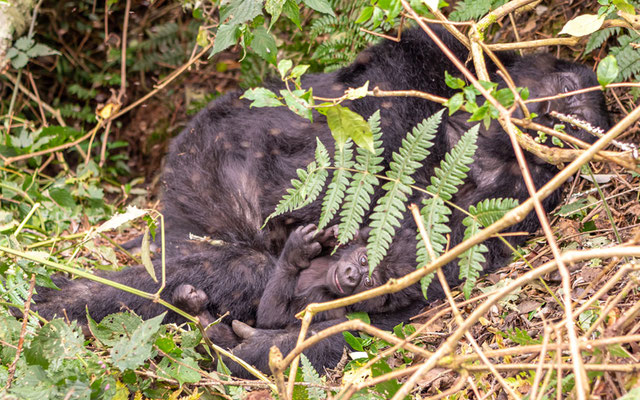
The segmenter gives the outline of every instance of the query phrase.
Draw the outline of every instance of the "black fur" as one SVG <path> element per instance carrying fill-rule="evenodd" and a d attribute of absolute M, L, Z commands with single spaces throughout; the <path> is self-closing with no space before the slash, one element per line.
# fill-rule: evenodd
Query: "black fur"
<path fill-rule="evenodd" d="M 296 175 L 295 171 L 312 160 L 317 136 L 331 152 L 334 144 L 324 117 L 315 113 L 313 124 L 283 108 L 249 108 L 248 101 L 239 100 L 240 93 L 231 93 L 213 102 L 196 116 L 171 145 L 164 173 L 164 212 L 166 216 L 168 249 L 166 293 L 172 294 L 181 284 L 193 285 L 208 297 L 207 309 L 213 316 L 229 311 L 231 317 L 254 325 L 259 302 L 292 230 L 317 221 L 321 205 L 318 200 L 307 207 L 272 219 L 264 230 L 260 228 L 266 216 L 270 214 Z M 425 34 L 417 29 L 404 32 L 401 43 L 384 42 L 363 52 L 352 65 L 335 73 L 312 75 L 302 80 L 305 87 L 313 86 L 315 95 L 326 97 L 340 96 L 347 87 L 358 87 L 369 81 L 369 86 L 389 90 L 417 89 L 449 98 L 454 92 L 444 85 L 444 70 L 457 76 L 456 69 Z M 507 136 L 495 122 L 488 130 L 481 128 L 476 157 L 467 180 L 452 201 L 464 208 L 490 197 L 513 197 L 523 201 L 528 195 Z M 64 307 L 71 318 L 83 319 L 85 303 L 94 318 L 100 319 L 123 304 L 147 318 L 164 310 L 156 304 L 88 281 L 59 282 L 64 292 L 41 291 L 36 298 L 39 311 L 49 317 Z M 518 86 L 528 86 L 533 98 L 598 84 L 590 68 L 544 55 L 518 57 L 510 53 L 500 56 Z M 380 108 L 385 165 L 389 163 L 392 152 L 397 150 L 406 132 L 442 107 L 438 104 L 412 97 L 366 98 L 344 104 L 366 118 Z M 553 125 L 549 110 L 575 115 L 605 129 L 608 125 L 602 93 L 592 92 L 548 103 L 536 103 L 531 108 L 546 125 Z M 426 304 L 419 287 L 415 285 L 398 293 L 381 297 L 370 311 L 371 323 L 385 329 L 407 320 Z M 396 235 L 388 254 L 376 271 L 381 283 L 415 270 L 415 225 L 407 215 Z M 296 328 L 281 330 L 259 329 L 233 350 L 240 357 L 266 371 L 269 346 L 276 343 L 284 353 L 292 348 L 297 337 Z M 452 117 L 444 117 L 431 155 L 413 177 L 417 185 L 424 187 L 445 153 L 472 124 L 467 122 L 468 115 L 459 112 Z M 335 365 L 341 356 L 344 342 L 339 335 L 317 345 L 305 353 L 316 367 Z M 151 292 L 157 287 L 146 275 L 143 269 L 137 267 L 108 276 Z M 555 168 L 527 154 L 527 160 L 537 188 L 547 182 L 555 174 Z M 509 253 L 498 240 L 490 240 L 485 272 L 504 264 Z M 459 244 L 464 232 L 461 213 L 455 211 L 451 218 L 451 245 Z M 467 50 L 443 30 L 436 31 L 461 60 L 467 59 Z M 511 229 L 532 232 L 540 226 L 534 215 L 530 215 Z M 191 242 L 185 239 L 189 233 L 225 241 L 221 246 Z M 444 269 L 451 285 L 459 284 L 457 265 L 451 264 Z M 559 191 L 543 201 L 548 211 L 559 203 Z M 339 318 L 320 322 L 311 327 L 313 332 L 343 320 Z M 430 299 L 441 296 L 440 288 L 434 283 L 429 290 Z M 571 131 L 576 136 L 587 141 L 592 141 L 584 131 Z M 412 195 L 410 201 L 420 205 L 423 194 Z M 521 243 L 523 238 L 510 238 L 513 244 Z"/>

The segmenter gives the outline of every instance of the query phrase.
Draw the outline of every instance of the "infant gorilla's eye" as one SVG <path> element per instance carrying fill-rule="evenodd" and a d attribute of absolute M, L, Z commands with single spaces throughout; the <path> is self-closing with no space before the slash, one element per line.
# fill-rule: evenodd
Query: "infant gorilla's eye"
<path fill-rule="evenodd" d="M 370 287 L 373 286 L 373 281 L 371 277 L 370 276 L 366 276 L 364 280 L 364 284 L 366 287 Z"/>
<path fill-rule="evenodd" d="M 361 266 L 366 266 L 367 264 L 367 257 L 366 255 L 362 255 L 361 257 L 360 255 L 359 262 Z"/>
<path fill-rule="evenodd" d="M 570 88 L 566 85 L 564 85 L 563 88 L 563 93 L 566 93 L 570 91 Z"/>

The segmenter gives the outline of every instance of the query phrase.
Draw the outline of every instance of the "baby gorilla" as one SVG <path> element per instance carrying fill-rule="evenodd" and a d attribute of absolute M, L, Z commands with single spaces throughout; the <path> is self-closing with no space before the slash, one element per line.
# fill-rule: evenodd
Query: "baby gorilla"
<path fill-rule="evenodd" d="M 295 315 L 309 304 L 323 302 L 358 293 L 379 284 L 376 274 L 369 276 L 369 268 L 366 250 L 366 233 L 360 232 L 355 240 L 345 247 L 338 249 L 334 255 L 328 254 L 336 244 L 335 237 L 337 226 L 319 232 L 314 225 L 310 224 L 293 231 L 287 241 L 272 276 L 269 280 L 258 307 L 256 327 L 266 329 L 279 329 L 289 327 L 297 322 Z M 184 284 L 177 287 L 173 294 L 172 303 L 190 314 L 196 315 L 205 327 L 215 320 L 207 308 L 208 298 L 205 292 L 190 285 Z M 321 312 L 313 318 L 316 322 L 343 317 L 347 311 L 346 307 Z M 227 328 L 214 325 L 206 333 L 211 339 L 220 340 L 220 335 L 228 335 Z M 233 328 L 239 336 L 244 337 L 251 328 L 244 324 L 234 320 Z"/>

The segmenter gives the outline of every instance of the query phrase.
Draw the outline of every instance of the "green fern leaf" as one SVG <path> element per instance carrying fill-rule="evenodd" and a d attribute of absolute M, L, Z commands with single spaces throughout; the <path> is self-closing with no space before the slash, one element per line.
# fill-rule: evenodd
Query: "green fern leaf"
<path fill-rule="evenodd" d="M 383 151 L 381 137 L 382 133 L 380 127 L 380 113 L 377 111 L 367 120 L 372 132 L 374 143 L 374 154 L 368 151 L 359 147 L 356 150 L 357 154 L 355 168 L 358 172 L 354 173 L 351 185 L 347 188 L 345 200 L 340 216 L 339 233 L 338 239 L 339 243 L 344 244 L 352 240 L 362 223 L 363 217 L 371 202 L 371 196 L 374 191 L 374 187 L 379 185 L 379 181 L 375 174 L 381 172 L 383 168 L 380 164 L 383 160 L 381 156 Z"/>
<path fill-rule="evenodd" d="M 613 27 L 599 30 L 590 35 L 589 39 L 585 47 L 584 53 L 587 54 L 591 53 L 592 51 L 601 47 L 604 42 L 612 36 L 618 36 L 621 31 L 621 27 Z"/>
<path fill-rule="evenodd" d="M 336 149 L 334 157 L 334 166 L 336 167 L 330 184 L 324 197 L 320 219 L 318 225 L 318 229 L 323 229 L 332 220 L 344 198 L 347 187 L 352 174 L 348 169 L 353 167 L 354 163 L 353 158 L 353 152 L 351 149 L 352 141 L 348 140 L 345 144 L 342 150 Z"/>
<path fill-rule="evenodd" d="M 297 170 L 298 179 L 294 179 L 291 181 L 293 188 L 288 189 L 286 194 L 283 197 L 272 214 L 267 217 L 265 224 L 272 218 L 283 213 L 301 208 L 311 203 L 317 198 L 325 183 L 328 173 L 327 169 L 330 165 L 329 154 L 324 146 L 317 137 L 317 146 L 315 154 L 315 160 L 308 165 L 306 170 L 301 168 Z"/>
<path fill-rule="evenodd" d="M 464 235 L 464 241 L 477 234 L 480 230 L 481 226 L 488 226 L 500 219 L 509 211 L 518 205 L 518 201 L 510 198 L 494 198 L 483 200 L 475 206 L 469 206 L 469 215 L 462 221 L 467 228 Z M 465 280 L 463 291 L 467 300 L 470 296 L 471 290 L 475 285 L 478 277 L 483 268 L 482 265 L 486 260 L 482 254 L 488 251 L 487 247 L 482 244 L 474 246 L 462 254 L 461 253 L 459 262 L 460 272 L 459 278 Z"/>
<path fill-rule="evenodd" d="M 303 353 L 300 356 L 301 365 L 301 369 L 303 377 L 303 382 L 305 382 L 322 385 L 326 384 L 325 377 L 320 377 L 318 373 L 313 366 L 307 357 Z M 310 386 L 306 388 L 308 398 L 321 400 L 326 398 L 326 392 L 322 388 Z"/>
<path fill-rule="evenodd" d="M 412 190 L 410 186 L 415 182 L 410 176 L 421 166 L 421 162 L 429 155 L 429 148 L 433 146 L 433 140 L 442 117 L 443 109 L 419 124 L 407 135 L 398 151 L 392 154 L 392 161 L 386 175 L 391 180 L 382 186 L 386 193 L 378 201 L 371 216 L 371 230 L 367 245 L 370 271 L 375 268 L 386 254 L 396 227 L 399 226 L 405 210 L 405 203 Z"/>
<path fill-rule="evenodd" d="M 623 80 L 627 80 L 631 77 L 640 78 L 640 52 L 630 44 L 640 41 L 640 35 L 632 32 L 628 35 L 623 35 L 618 37 L 619 46 L 612 47 L 610 50 L 611 54 L 615 55 L 619 67 L 620 73 L 619 77 Z"/>
<path fill-rule="evenodd" d="M 437 197 L 441 197 L 445 200 L 451 200 L 453 194 L 458 191 L 458 186 L 462 184 L 469 170 L 469 166 L 473 161 L 473 157 L 477 148 L 476 142 L 478 135 L 479 125 L 475 125 L 465 133 L 451 151 L 447 153 L 441 163 L 440 168 L 435 168 L 434 174 L 431 178 L 431 184 L 427 189 L 427 191 Z"/>
<path fill-rule="evenodd" d="M 477 148 L 476 142 L 478 136 L 479 124 L 467 131 L 459 140 L 452 150 L 445 155 L 440 167 L 435 169 L 434 175 L 431 179 L 432 184 L 426 190 L 434 196 L 423 201 L 423 206 L 421 214 L 428 238 L 436 256 L 440 256 L 446 245 L 446 234 L 450 232 L 448 225 L 451 210 L 443 201 L 450 200 L 467 177 L 468 167 L 473 161 L 473 157 Z M 417 239 L 417 262 L 418 268 L 426 266 L 432 260 L 419 233 Z M 426 292 L 431 280 L 422 279 L 421 283 L 423 293 L 426 298 Z"/>
<path fill-rule="evenodd" d="M 475 285 L 478 277 L 483 269 L 482 265 L 486 260 L 482 253 L 487 253 L 488 249 L 484 244 L 479 244 L 470 248 L 459 256 L 459 278 L 464 281 L 463 292 L 466 299 L 469 299 L 471 292 Z M 466 217 L 463 221 L 463 225 L 467 226 L 464 236 L 464 240 L 476 235 L 480 230 L 480 224 L 474 219 L 473 215 Z"/>
<path fill-rule="evenodd" d="M 490 199 L 486 199 L 480 202 L 475 206 L 470 206 L 470 212 L 483 227 L 487 227 L 502 218 L 509 211 L 518 206 L 518 200 L 510 198 L 492 198 Z"/>

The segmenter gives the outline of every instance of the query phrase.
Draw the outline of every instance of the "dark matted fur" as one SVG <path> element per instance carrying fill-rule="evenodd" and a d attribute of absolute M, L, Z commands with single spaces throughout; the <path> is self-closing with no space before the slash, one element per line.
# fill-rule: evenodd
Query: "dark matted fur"
<path fill-rule="evenodd" d="M 259 230 L 265 218 L 271 213 L 296 175 L 295 171 L 313 160 L 317 136 L 332 153 L 333 141 L 324 117 L 314 112 L 314 122 L 310 122 L 283 108 L 253 108 L 235 92 L 214 101 L 197 115 L 171 145 L 164 173 L 164 210 L 166 217 L 168 250 L 166 299 L 180 284 L 189 284 L 203 291 L 209 300 L 206 308 L 215 316 L 229 311 L 231 318 L 254 324 L 259 302 L 290 232 L 297 227 L 316 222 L 320 213 L 321 201 L 271 220 L 264 230 Z M 341 96 L 345 88 L 361 86 L 369 80 L 369 87 L 379 87 L 384 90 L 420 90 L 449 98 L 454 92 L 444 85 L 444 71 L 460 77 L 456 69 L 421 30 L 403 32 L 401 43 L 386 41 L 361 53 L 353 64 L 335 73 L 311 75 L 303 79 L 303 84 L 314 88 L 313 94 L 324 97 Z M 481 127 L 476 158 L 466 182 L 452 201 L 464 208 L 486 198 L 511 197 L 523 200 L 528 196 L 507 135 L 494 123 L 488 131 Z M 41 290 L 36 299 L 39 312 L 49 317 L 65 308 L 70 318 L 84 319 L 85 303 L 94 318 L 99 319 L 125 305 L 147 318 L 165 310 L 155 303 L 85 280 L 67 282 L 59 278 L 63 292 Z M 501 58 L 518 86 L 528 86 L 533 98 L 598 84 L 590 68 L 542 54 L 520 57 L 506 53 Z M 407 131 L 442 107 L 438 104 L 412 97 L 367 97 L 344 104 L 366 118 L 380 108 L 385 165 L 389 163 L 392 152 L 398 149 Z M 553 125 L 549 110 L 572 114 L 603 128 L 609 127 L 602 94 L 598 91 L 530 106 L 542 123 Z M 415 269 L 415 226 L 410 217 L 405 217 L 387 256 L 376 270 L 381 282 L 403 275 Z M 414 315 L 427 303 L 416 285 L 400 292 L 378 299 L 380 306 L 369 313 L 372 323 L 386 330 Z M 286 353 L 295 345 L 297 329 L 261 330 L 235 348 L 234 353 L 266 372 L 268 349 L 275 343 Z M 418 185 L 424 187 L 445 153 L 472 124 L 465 121 L 469 116 L 460 112 L 451 117 L 444 116 L 431 155 L 413 177 Z M 317 368 L 335 365 L 341 356 L 344 342 L 340 334 L 309 348 L 306 354 Z M 157 287 L 140 266 L 108 275 L 113 279 L 153 292 Z M 555 168 L 528 154 L 527 159 L 537 188 L 554 176 Z M 485 271 L 504 265 L 509 253 L 498 240 L 488 241 L 489 250 Z M 461 213 L 454 211 L 451 220 L 451 245 L 459 244 L 464 232 Z M 436 31 L 461 60 L 466 60 L 468 51 L 442 29 Z M 188 233 L 222 240 L 227 243 L 221 246 L 186 241 Z M 533 214 L 511 229 L 532 232 L 540 225 Z M 452 286 L 459 283 L 457 264 L 449 264 L 444 271 Z M 559 203 L 559 191 L 543 201 L 548 211 Z M 334 319 L 313 324 L 312 332 L 333 325 L 343 319 Z M 441 296 L 440 289 L 434 282 L 429 291 L 430 299 Z M 580 139 L 592 141 L 585 131 L 569 131 Z M 424 196 L 418 192 L 411 197 L 410 202 L 419 204 Z M 513 244 L 521 243 L 523 238 L 510 238 Z M 272 89 L 279 90 L 283 85 L 275 84 Z M 232 365 L 233 370 L 243 375 L 237 367 Z M 374 201 L 382 194 L 377 191 Z"/>

